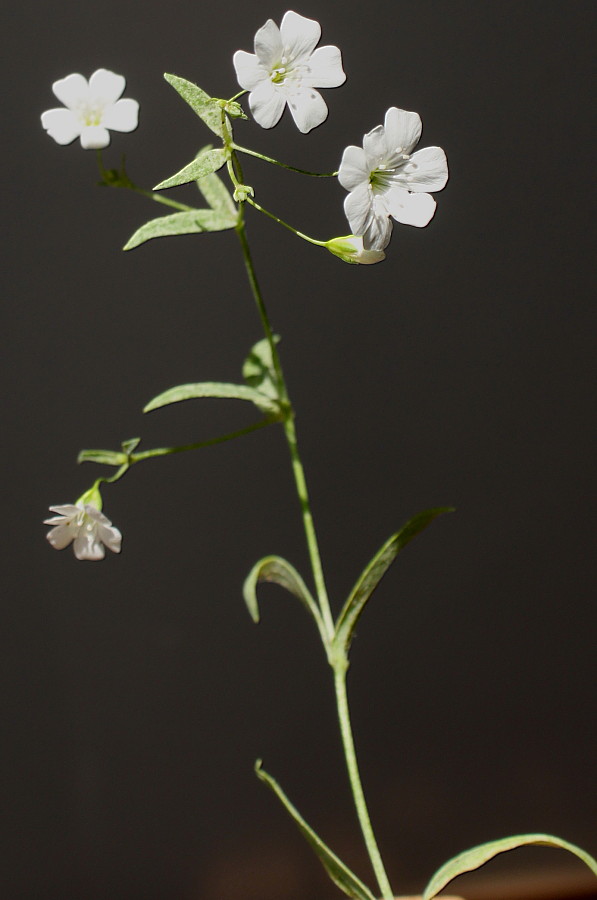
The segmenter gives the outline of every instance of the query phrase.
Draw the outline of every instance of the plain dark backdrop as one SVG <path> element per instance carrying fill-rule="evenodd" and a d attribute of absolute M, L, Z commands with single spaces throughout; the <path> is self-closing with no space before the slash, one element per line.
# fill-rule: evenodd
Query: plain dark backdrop
<path fill-rule="evenodd" d="M 255 420 L 244 404 L 204 400 L 141 416 L 142 405 L 165 388 L 193 380 L 236 380 L 248 347 L 261 336 L 233 233 L 164 239 L 124 255 L 119 249 L 137 227 L 161 209 L 132 194 L 97 188 L 94 153 L 56 145 L 39 125 L 39 113 L 55 105 L 50 83 L 74 70 L 87 75 L 102 66 L 127 75 L 127 95 L 141 102 L 140 128 L 132 135 L 116 135 L 104 159 L 115 166 L 124 151 L 133 180 L 148 188 L 183 166 L 211 135 L 161 77 L 166 70 L 194 80 L 212 94 L 228 96 L 237 90 L 231 58 L 270 16 L 279 22 L 285 6 L 248 3 L 24 1 L 4 9 L 4 117 L 3 467 L 2 672 L 3 897 L 30 900 L 308 900 L 338 896 L 284 813 L 251 772 L 258 755 L 325 839 L 370 881 L 340 757 L 329 674 L 313 629 L 299 605 L 273 587 L 263 591 L 263 622 L 253 627 L 240 596 L 243 578 L 259 556 L 279 552 L 307 574 L 308 566 L 282 435 L 276 427 L 232 444 L 142 465 L 104 493 L 105 509 L 124 534 L 123 554 L 92 565 L 51 550 L 43 538 L 47 505 L 75 500 L 100 470 L 74 465 L 80 447 L 118 447 L 120 440 L 141 434 L 144 447 L 200 440 Z M 591 185 L 595 166 L 590 111 L 590 58 L 595 6 L 589 2 L 430 0 L 364 3 L 309 0 L 296 10 L 322 22 L 324 42 L 341 47 L 348 83 L 326 94 L 330 119 L 305 137 L 287 116 L 273 132 L 239 123 L 239 141 L 306 169 L 331 170 L 393 104 L 420 112 L 425 126 L 421 146 L 440 144 L 447 152 L 452 175 L 429 229 L 395 227 L 386 262 L 374 267 L 349 267 L 251 213 L 250 238 L 298 414 L 298 427 L 331 595 L 337 609 L 366 560 L 403 521 L 426 506 L 452 504 L 458 508 L 406 549 L 371 603 L 354 642 L 349 683 L 356 739 L 373 819 L 397 890 L 419 890 L 440 862 L 474 843 L 528 830 L 556 833 L 595 852 L 595 634 L 593 374 L 595 316 L 590 287 Z M 340 186 L 249 162 L 245 174 L 263 205 L 321 238 L 347 232 Z M 567 859 L 539 848 L 493 867 L 528 865 L 543 874 Z"/>

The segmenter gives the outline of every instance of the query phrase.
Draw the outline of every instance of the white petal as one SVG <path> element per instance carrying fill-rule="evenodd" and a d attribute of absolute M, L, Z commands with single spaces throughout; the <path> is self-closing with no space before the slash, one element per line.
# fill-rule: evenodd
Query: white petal
<path fill-rule="evenodd" d="M 386 200 L 392 216 L 398 222 L 418 227 L 425 227 L 429 222 L 435 213 L 436 203 L 433 197 L 426 193 L 410 193 L 399 188 L 393 188 L 386 194 Z"/>
<path fill-rule="evenodd" d="M 366 223 L 371 213 L 372 203 L 372 196 L 371 191 L 368 185 L 364 184 L 359 186 L 346 196 L 344 203 L 344 209 L 352 231 L 354 235 L 362 235 L 364 231 Z"/>
<path fill-rule="evenodd" d="M 287 102 L 296 125 L 302 133 L 307 133 L 314 128 L 318 126 L 327 118 L 328 110 L 326 103 L 318 92 L 311 88 L 306 88 L 302 90 L 288 93 Z"/>
<path fill-rule="evenodd" d="M 61 515 L 71 517 L 77 514 L 81 511 L 81 507 L 73 504 L 66 504 L 62 505 L 49 506 L 50 511 L 59 513 Z"/>
<path fill-rule="evenodd" d="M 293 11 L 287 11 L 284 16 L 281 23 L 280 30 L 284 50 L 289 60 L 297 60 L 312 53 L 321 37 L 321 27 L 318 22 L 302 16 Z"/>
<path fill-rule="evenodd" d="M 110 142 L 110 136 L 108 130 L 102 126 L 84 126 L 81 132 L 81 146 L 85 149 L 102 149 L 108 146 Z"/>
<path fill-rule="evenodd" d="M 408 154 L 413 150 L 420 138 L 422 127 L 421 119 L 416 112 L 410 112 L 392 106 L 386 113 L 385 120 L 385 126 L 387 143 L 390 150 L 400 147 L 402 152 Z"/>
<path fill-rule="evenodd" d="M 342 69 L 341 52 L 336 46 L 324 46 L 315 50 L 308 62 L 308 75 L 309 83 L 315 87 L 322 88 L 331 88 L 340 86 L 346 81 L 346 75 Z"/>
<path fill-rule="evenodd" d="M 52 529 L 46 534 L 46 538 L 55 549 L 61 550 L 68 546 L 73 540 L 77 531 L 64 523 Z"/>
<path fill-rule="evenodd" d="M 445 185 L 448 178 L 447 160 L 444 151 L 438 147 L 429 147 L 415 152 L 402 168 L 400 173 L 402 185 L 410 191 L 440 191 Z"/>
<path fill-rule="evenodd" d="M 380 165 L 386 161 L 388 157 L 388 149 L 384 127 L 380 125 L 373 129 L 363 137 L 363 147 L 365 154 L 369 171 L 371 172 L 380 167 Z"/>
<path fill-rule="evenodd" d="M 254 46 L 255 52 L 259 60 L 268 72 L 280 64 L 283 53 L 282 41 L 278 27 L 270 18 L 256 33 L 254 41 Z"/>
<path fill-rule="evenodd" d="M 98 525 L 98 534 L 99 538 L 112 552 L 119 553 L 121 549 L 122 536 L 120 531 L 113 526 Z"/>
<path fill-rule="evenodd" d="M 70 110 L 63 107 L 49 110 L 43 113 L 41 117 L 42 125 L 53 139 L 60 145 L 66 145 L 71 143 L 81 132 L 81 125 L 75 114 Z"/>
<path fill-rule="evenodd" d="M 374 202 L 368 219 L 363 232 L 363 241 L 364 249 L 369 250 L 382 250 L 386 247 L 390 240 L 393 226 L 385 204 L 385 199 L 378 195 L 374 197 Z"/>
<path fill-rule="evenodd" d="M 120 98 L 124 90 L 126 83 L 125 78 L 110 71 L 105 69 L 99 69 L 91 75 L 89 82 L 89 96 L 91 101 L 100 101 L 105 104 L 113 104 Z"/>
<path fill-rule="evenodd" d="M 139 105 L 137 101 L 128 98 L 118 100 L 115 104 L 107 108 L 102 116 L 102 125 L 106 128 L 121 132 L 132 132 L 137 128 L 138 122 L 138 115 Z"/>
<path fill-rule="evenodd" d="M 363 149 L 352 144 L 344 150 L 338 174 L 338 180 L 343 187 L 348 190 L 353 190 L 361 184 L 368 184 L 370 176 L 370 171 L 367 166 L 365 154 Z"/>
<path fill-rule="evenodd" d="M 52 89 L 55 95 L 66 107 L 71 108 L 75 107 L 82 101 L 87 100 L 89 90 L 87 81 L 81 74 L 73 73 L 66 77 L 58 80 L 52 85 Z"/>
<path fill-rule="evenodd" d="M 74 542 L 74 552 L 77 559 L 82 560 L 96 560 L 103 559 L 105 555 L 105 551 L 103 546 L 94 530 L 90 531 L 85 530 L 79 532 L 76 536 Z"/>
<path fill-rule="evenodd" d="M 238 82 L 243 89 L 251 91 L 255 89 L 268 75 L 255 54 L 251 54 L 245 51 L 240 50 L 235 52 L 233 58 L 233 62 Z"/>
<path fill-rule="evenodd" d="M 256 90 L 249 95 L 249 105 L 256 121 L 264 128 L 270 128 L 276 125 L 282 115 L 286 101 L 284 96 L 268 79 L 259 85 Z"/>

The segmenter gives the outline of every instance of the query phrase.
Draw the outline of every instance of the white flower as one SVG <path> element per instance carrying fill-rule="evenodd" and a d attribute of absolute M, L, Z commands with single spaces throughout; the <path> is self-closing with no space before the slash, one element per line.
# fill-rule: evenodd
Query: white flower
<path fill-rule="evenodd" d="M 353 233 L 362 235 L 365 249 L 381 250 L 389 243 L 392 229 L 390 216 L 400 223 L 422 227 L 428 224 L 435 212 L 436 202 L 428 191 L 439 191 L 445 186 L 448 176 L 447 161 L 444 151 L 438 147 L 429 147 L 412 153 L 420 138 L 422 124 L 418 114 L 392 107 L 386 113 L 384 126 L 378 126 L 364 136 L 363 147 L 349 146 L 344 151 L 338 175 L 339 182 L 350 192 L 345 200 L 344 208 Z"/>
<path fill-rule="evenodd" d="M 81 74 L 71 74 L 51 85 L 53 92 L 66 108 L 49 109 L 41 115 L 42 125 L 58 144 L 65 145 L 80 137 L 82 148 L 87 149 L 102 149 L 110 144 L 109 129 L 121 132 L 131 132 L 137 127 L 139 103 L 131 99 L 120 99 L 125 87 L 125 78 L 105 69 L 99 69 L 90 76 L 89 83 Z"/>
<path fill-rule="evenodd" d="M 119 530 L 113 526 L 109 519 L 94 505 L 81 502 L 82 498 L 75 504 L 51 506 L 49 510 L 59 515 L 46 519 L 43 523 L 56 526 L 45 535 L 54 549 L 62 550 L 74 542 L 74 552 L 77 559 L 98 560 L 105 557 L 104 545 L 116 553 L 120 552 L 122 536 Z"/>
<path fill-rule="evenodd" d="M 321 36 L 321 27 L 318 22 L 304 17 L 291 10 L 284 14 L 280 28 L 270 19 L 257 31 L 254 42 L 255 54 L 240 50 L 234 54 L 233 61 L 239 85 L 250 92 L 249 104 L 255 120 L 264 128 L 270 128 L 277 124 L 287 103 L 297 127 L 304 134 L 322 123 L 328 116 L 327 104 L 315 88 L 330 88 L 342 85 L 346 78 L 342 66 L 340 50 L 334 46 L 315 48 Z"/>
<path fill-rule="evenodd" d="M 334 238 L 326 242 L 325 245 L 330 252 L 346 262 L 356 264 L 374 264 L 385 259 L 385 253 L 381 250 L 368 250 L 364 249 L 362 236 L 349 235 L 347 236 Z"/>

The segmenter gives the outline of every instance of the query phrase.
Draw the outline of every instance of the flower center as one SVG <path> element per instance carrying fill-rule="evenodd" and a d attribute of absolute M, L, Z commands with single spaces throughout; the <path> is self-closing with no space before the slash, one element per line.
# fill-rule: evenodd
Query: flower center
<path fill-rule="evenodd" d="M 84 126 L 89 127 L 100 126 L 104 112 L 105 104 L 100 101 L 92 102 L 83 102 L 78 105 L 76 112 L 79 119 Z"/>
<path fill-rule="evenodd" d="M 394 156 L 400 157 L 394 165 L 390 165 L 386 162 L 380 163 L 377 168 L 370 173 L 370 184 L 374 191 L 381 191 L 390 187 L 394 182 L 394 176 L 410 158 L 409 154 L 404 153 L 402 146 L 397 146 L 394 151 Z"/>

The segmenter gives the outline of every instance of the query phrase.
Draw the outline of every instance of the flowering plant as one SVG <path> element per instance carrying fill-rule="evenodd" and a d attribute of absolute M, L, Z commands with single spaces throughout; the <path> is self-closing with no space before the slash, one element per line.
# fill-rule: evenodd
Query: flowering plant
<path fill-rule="evenodd" d="M 357 900 L 393 899 L 393 893 L 373 830 L 361 782 L 350 720 L 346 683 L 351 643 L 362 614 L 378 585 L 404 547 L 450 507 L 436 507 L 417 514 L 387 539 L 364 569 L 335 615 L 327 591 L 303 464 L 299 450 L 294 409 L 286 382 L 277 341 L 256 275 L 246 229 L 246 208 L 253 208 L 302 239 L 351 264 L 374 264 L 383 260 L 392 235 L 393 221 L 423 228 L 433 218 L 437 204 L 432 194 L 444 188 L 448 175 L 446 156 L 439 146 L 415 150 L 422 130 L 419 114 L 393 106 L 387 110 L 383 123 L 365 133 L 361 147 L 352 144 L 343 151 L 338 172 L 307 172 L 240 145 L 235 138 L 236 122 L 248 117 L 240 101 L 248 93 L 248 109 L 258 124 L 268 130 L 276 125 L 287 107 L 299 131 L 305 134 L 325 121 L 329 110 L 319 90 L 341 86 L 345 80 L 340 51 L 334 46 L 317 47 L 322 32 L 318 23 L 289 10 L 278 27 L 271 19 L 255 33 L 254 54 L 240 49 L 232 57 L 241 91 L 230 98 L 214 98 L 185 78 L 169 74 L 164 77 L 210 131 L 210 143 L 182 168 L 149 191 L 133 183 L 125 168 L 107 169 L 101 152 L 110 142 L 109 130 L 132 131 L 137 125 L 138 104 L 123 97 L 124 77 L 100 68 L 88 81 L 74 73 L 54 83 L 53 90 L 66 108 L 49 110 L 42 115 L 42 125 L 59 144 L 67 144 L 80 137 L 82 148 L 96 150 L 103 185 L 131 190 L 173 210 L 138 227 L 123 249 L 129 250 L 160 237 L 235 230 L 264 335 L 247 353 L 241 383 L 207 382 L 184 384 L 163 391 L 145 406 L 146 413 L 185 400 L 210 398 L 247 400 L 257 409 L 258 420 L 244 428 L 195 444 L 139 450 L 140 439 L 126 440 L 118 450 L 82 450 L 78 460 L 114 467 L 114 475 L 99 477 L 75 503 L 50 507 L 48 541 L 58 550 L 73 544 L 77 559 L 102 559 L 105 545 L 115 553 L 121 550 L 121 534 L 102 513 L 101 485 L 118 482 L 136 463 L 239 438 L 258 429 L 278 425 L 283 431 L 291 461 L 311 568 L 311 586 L 287 560 L 272 554 L 257 561 L 247 576 L 242 593 L 252 620 L 259 622 L 258 584 L 272 581 L 299 600 L 314 623 L 333 676 L 339 723 L 348 777 L 363 838 L 375 877 L 375 886 L 369 886 L 330 849 L 308 823 L 259 760 L 255 767 L 257 776 L 274 793 L 319 858 L 332 881 L 344 894 Z M 245 183 L 241 160 L 244 154 L 307 176 L 337 178 L 348 193 L 343 204 L 352 234 L 324 239 L 310 237 L 258 203 L 254 187 Z M 501 852 L 529 844 L 560 847 L 577 856 L 597 875 L 597 862 L 580 848 L 552 835 L 533 833 L 498 840 L 472 848 L 449 861 L 429 880 L 422 900 L 432 900 L 458 875 L 479 867 Z M 175 200 L 160 191 L 194 182 L 206 204 L 196 207 Z"/>

